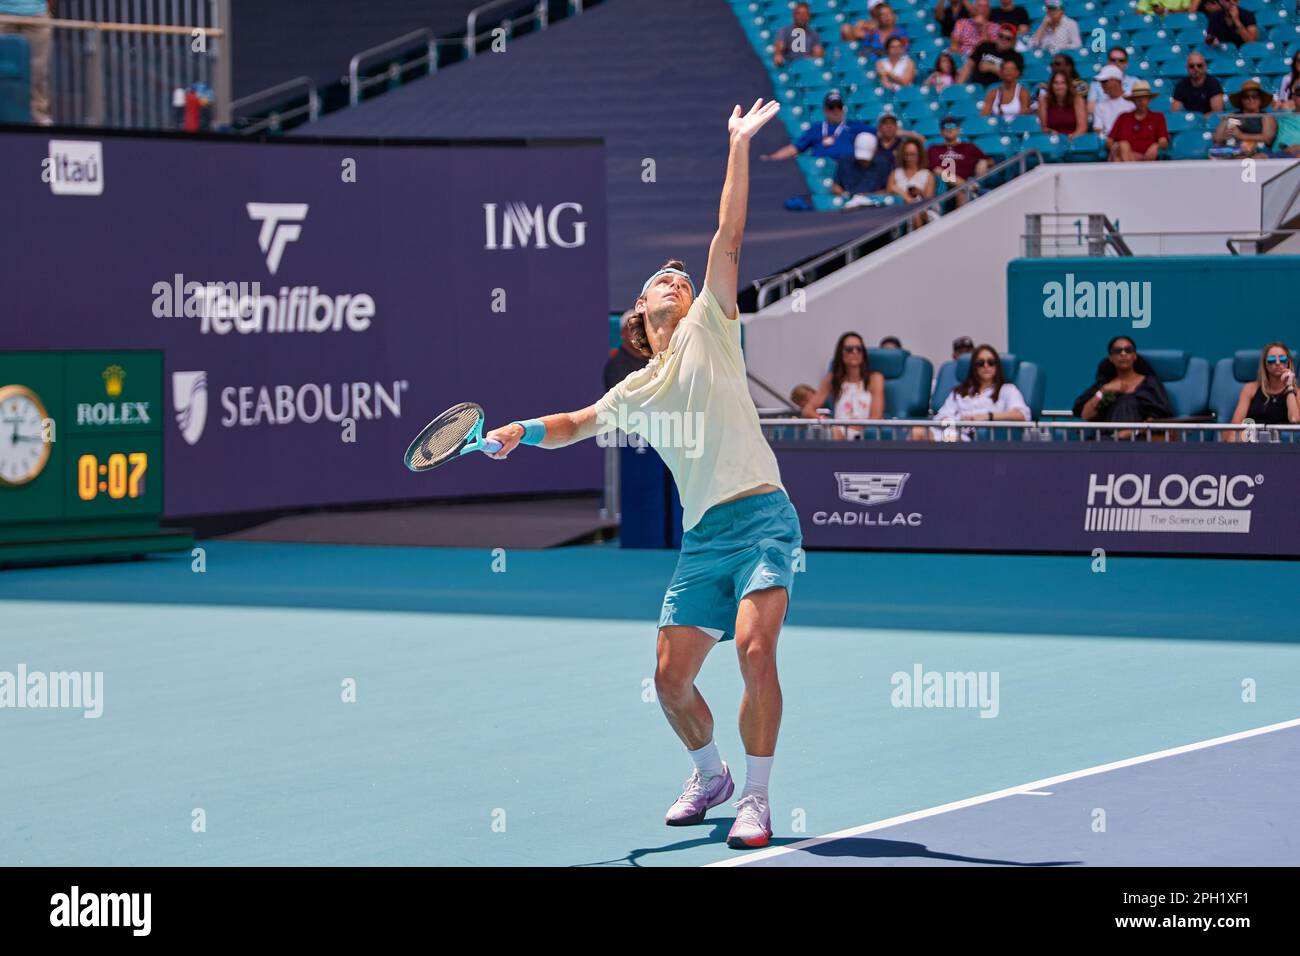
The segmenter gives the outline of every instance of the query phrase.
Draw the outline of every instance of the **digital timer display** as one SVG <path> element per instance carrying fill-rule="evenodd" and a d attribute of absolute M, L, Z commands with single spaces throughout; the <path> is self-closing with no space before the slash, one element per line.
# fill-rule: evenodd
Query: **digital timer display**
<path fill-rule="evenodd" d="M 94 454 L 84 454 L 79 457 L 77 469 L 77 488 L 79 497 L 85 501 L 92 501 L 101 493 L 107 493 L 112 499 L 138 498 L 144 491 L 149 458 L 147 452 L 111 453 L 106 463 L 100 463 Z"/>

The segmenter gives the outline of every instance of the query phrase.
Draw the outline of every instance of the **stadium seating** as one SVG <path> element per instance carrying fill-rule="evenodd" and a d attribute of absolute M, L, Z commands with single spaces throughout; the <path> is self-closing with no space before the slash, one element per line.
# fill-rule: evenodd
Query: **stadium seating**
<path fill-rule="evenodd" d="M 1203 415 L 1208 409 L 1210 387 L 1210 368 L 1207 359 L 1188 355 L 1185 351 L 1177 349 L 1144 349 L 1140 355 L 1148 361 L 1165 388 L 1177 417 Z"/>
<path fill-rule="evenodd" d="M 30 123 L 30 69 L 29 44 L 24 36 L 0 36 L 0 123 Z"/>
<path fill-rule="evenodd" d="M 1013 353 L 1001 353 L 1005 380 L 1014 384 L 1024 397 L 1035 419 L 1041 414 L 1046 388 L 1046 377 L 1037 364 L 1027 361 L 1022 361 Z M 937 412 L 953 388 L 969 375 L 971 356 L 967 353 L 956 360 L 948 360 L 940 365 L 931 398 L 931 410 Z"/>
<path fill-rule="evenodd" d="M 1242 385 L 1257 378 L 1260 358 L 1260 349 L 1238 350 L 1233 356 L 1221 359 L 1215 364 L 1212 385 L 1210 391 L 1210 407 L 1219 423 L 1230 422 L 1240 395 Z"/>
<path fill-rule="evenodd" d="M 909 53 L 917 63 L 917 86 L 894 92 L 879 87 L 871 53 L 839 38 L 840 25 L 866 16 L 866 0 L 812 0 L 813 27 L 820 32 L 827 52 L 819 61 L 795 61 L 778 71 L 771 64 L 772 44 L 778 30 L 790 22 L 790 4 L 782 0 L 730 0 L 731 6 L 771 76 L 776 93 L 791 109 L 782 112 L 789 133 L 794 139 L 820 117 L 816 109 L 828 89 L 839 89 L 847 101 L 849 119 L 873 122 L 883 109 L 896 113 L 904 129 L 912 129 L 933 140 L 933 121 L 948 112 L 962 119 L 966 138 L 997 159 L 1037 148 L 1047 162 L 1089 162 L 1105 159 L 1101 138 L 1091 133 L 1072 142 L 1047 136 L 1038 129 L 1035 115 L 987 128 L 978 111 L 985 88 L 972 84 L 950 87 L 937 95 L 918 87 L 948 43 L 937 30 L 929 0 L 894 0 L 899 22 L 911 38 Z M 1235 48 L 1209 48 L 1204 41 L 1205 19 L 1202 14 L 1171 13 L 1163 17 L 1139 13 L 1133 0 L 1068 0 L 1065 13 L 1077 20 L 1086 47 L 1071 52 L 1082 76 L 1090 80 L 1105 63 L 1106 51 L 1093 49 L 1092 30 L 1102 30 L 1107 45 L 1121 45 L 1130 51 L 1129 74 L 1148 80 L 1157 94 L 1151 109 L 1168 112 L 1170 92 L 1185 73 L 1185 58 L 1192 48 L 1204 52 L 1212 73 L 1231 93 L 1246 79 L 1255 78 L 1271 91 L 1289 68 L 1289 56 L 1300 47 L 1300 24 L 1289 0 L 1253 0 L 1247 5 L 1256 15 L 1261 40 Z M 1216 121 L 1191 114 L 1167 115 L 1171 144 L 1164 158 L 1202 159 L 1207 158 Z M 1032 87 L 1046 80 L 1050 59 L 1042 50 L 1026 50 L 1023 82 Z M 830 207 L 819 201 L 819 193 L 829 193 L 829 175 L 809 180 L 816 208 Z M 1042 15 L 1041 7 L 1029 7 L 1035 25 Z"/>
<path fill-rule="evenodd" d="M 869 348 L 867 352 L 870 370 L 880 372 L 885 380 L 886 418 L 917 418 L 927 416 L 930 384 L 933 374 L 933 365 L 927 358 L 913 355 L 905 349 L 882 349 Z"/>

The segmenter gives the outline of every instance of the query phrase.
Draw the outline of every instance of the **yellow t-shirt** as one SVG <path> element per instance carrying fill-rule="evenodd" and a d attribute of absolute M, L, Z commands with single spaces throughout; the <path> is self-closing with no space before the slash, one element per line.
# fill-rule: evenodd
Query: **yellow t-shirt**
<path fill-rule="evenodd" d="M 611 389 L 596 403 L 598 435 L 620 428 L 643 437 L 657 451 L 674 477 L 682 503 L 684 531 L 692 528 L 712 505 L 764 484 L 782 487 L 776 458 L 762 434 L 755 405 L 749 393 L 740 343 L 740 321 L 725 317 L 715 296 L 705 287 L 674 331 L 667 348 Z"/>

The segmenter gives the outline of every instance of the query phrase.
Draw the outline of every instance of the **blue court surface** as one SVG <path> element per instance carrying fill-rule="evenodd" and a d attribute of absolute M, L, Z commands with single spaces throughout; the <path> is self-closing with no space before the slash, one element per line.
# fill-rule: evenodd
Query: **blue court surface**
<path fill-rule="evenodd" d="M 86 719 L 78 708 L 0 708 L 0 863 L 7 865 L 1041 865 L 1293 865 L 1300 856 L 1294 798 L 1300 779 L 1300 651 L 1292 612 L 1297 566 L 1286 562 L 1115 558 L 1098 574 L 1091 557 L 809 553 L 779 650 L 786 711 L 772 779 L 773 847 L 733 852 L 723 842 L 734 811 L 722 805 L 700 827 L 667 829 L 661 819 L 691 767 L 653 697 L 655 620 L 676 555 L 602 545 L 510 552 L 207 541 L 203 574 L 185 556 L 126 563 L 0 572 L 0 680 L 5 672 L 103 672 L 102 716 Z M 714 710 L 720 749 L 742 782 L 744 759 L 735 720 L 742 686 L 730 643 L 712 653 L 698 684 Z"/>

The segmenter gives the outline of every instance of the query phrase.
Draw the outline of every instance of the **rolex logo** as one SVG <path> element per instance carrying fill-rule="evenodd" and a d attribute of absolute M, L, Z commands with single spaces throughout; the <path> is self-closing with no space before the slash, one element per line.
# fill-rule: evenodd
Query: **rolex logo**
<path fill-rule="evenodd" d="M 106 368 L 102 374 L 105 384 L 106 392 L 109 397 L 116 397 L 120 396 L 123 390 L 123 382 L 126 375 L 124 369 L 120 366 L 115 364 Z"/>

